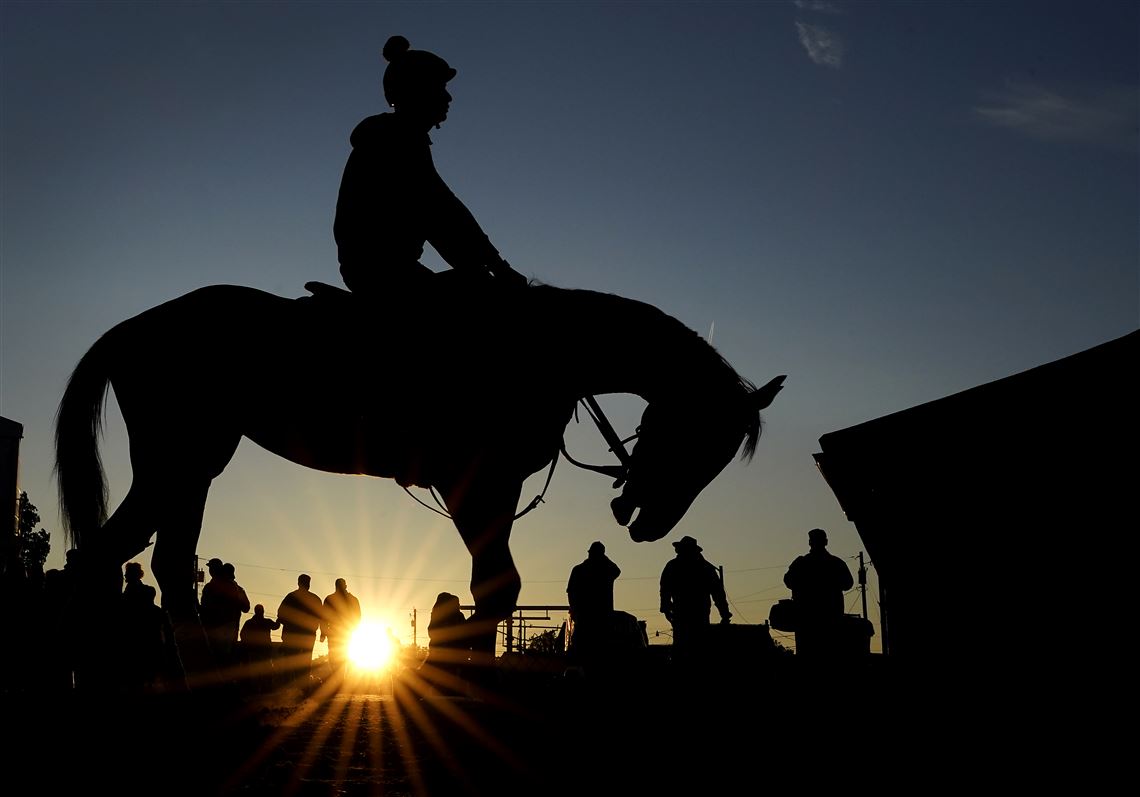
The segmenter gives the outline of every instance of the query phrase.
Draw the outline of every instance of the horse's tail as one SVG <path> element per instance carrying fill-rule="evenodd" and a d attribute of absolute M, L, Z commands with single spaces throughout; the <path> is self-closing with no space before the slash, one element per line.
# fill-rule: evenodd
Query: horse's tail
<path fill-rule="evenodd" d="M 54 472 L 57 480 L 60 510 L 65 533 L 71 546 L 79 547 L 83 532 L 100 528 L 107 518 L 107 485 L 99 450 L 103 410 L 110 381 L 109 338 L 105 335 L 96 342 L 81 359 L 71 375 L 56 414 L 55 425 L 55 442 L 56 458 Z"/>

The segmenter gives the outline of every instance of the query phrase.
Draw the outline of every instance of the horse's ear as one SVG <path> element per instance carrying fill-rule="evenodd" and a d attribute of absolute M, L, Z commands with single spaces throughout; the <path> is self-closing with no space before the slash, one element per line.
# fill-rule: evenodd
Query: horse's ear
<path fill-rule="evenodd" d="M 787 375 L 782 375 L 772 379 L 768 383 L 752 392 L 749 397 L 750 404 L 757 411 L 762 410 L 770 406 L 776 395 L 783 387 L 783 383 Z"/>

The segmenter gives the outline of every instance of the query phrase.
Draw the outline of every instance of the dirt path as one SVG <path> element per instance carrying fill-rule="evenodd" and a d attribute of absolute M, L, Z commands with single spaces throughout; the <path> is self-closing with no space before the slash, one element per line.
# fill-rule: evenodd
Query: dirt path
<path fill-rule="evenodd" d="M 9 727 L 21 727 L 20 743 L 3 749 L 9 781 L 49 794 L 111 790 L 114 795 L 415 795 L 505 795 L 712 794 L 758 793 L 801 769 L 806 758 L 851 756 L 853 766 L 868 766 L 852 716 L 845 705 L 821 723 L 806 715 L 798 722 L 788 714 L 792 701 L 764 684 L 745 689 L 709 678 L 699 682 L 589 682 L 558 678 L 538 678 L 468 687 L 458 696 L 440 696 L 412 680 L 378 690 L 280 690 L 263 696 L 234 690 L 170 695 L 48 701 L 28 698 L 8 702 Z"/>

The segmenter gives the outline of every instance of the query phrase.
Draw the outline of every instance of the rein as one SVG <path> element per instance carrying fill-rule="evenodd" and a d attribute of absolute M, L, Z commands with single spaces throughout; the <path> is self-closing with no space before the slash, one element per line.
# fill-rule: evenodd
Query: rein
<path fill-rule="evenodd" d="M 513 516 L 512 521 L 517 520 L 536 508 L 539 504 L 544 502 L 544 496 L 551 482 L 558 459 L 558 452 L 551 459 L 546 479 L 541 493 L 535 496 L 525 508 Z M 419 498 L 405 486 L 404 491 L 418 503 L 428 509 L 449 519 L 455 519 L 447 510 L 434 487 L 428 488 L 439 509 L 431 506 Z"/>
<path fill-rule="evenodd" d="M 631 458 L 625 447 L 626 443 L 637 438 L 640 433 L 640 426 L 635 434 L 623 439 L 619 438 L 594 396 L 586 396 L 581 401 L 613 453 L 619 458 L 620 465 L 594 465 L 581 462 L 572 457 L 566 449 L 564 439 L 561 449 L 563 455 L 572 464 L 580 468 L 603 474 L 614 479 L 613 488 L 620 488 L 626 481 L 631 462 Z"/>
<path fill-rule="evenodd" d="M 627 479 L 631 458 L 624 445 L 640 435 L 640 426 L 635 434 L 623 439 L 619 438 L 594 396 L 585 396 L 581 401 L 613 453 L 619 458 L 620 465 L 593 465 L 581 462 L 573 458 L 566 449 L 564 438 L 560 447 L 560 452 L 569 462 L 579 468 L 599 473 L 615 479 L 613 485 L 615 489 L 621 487 Z M 559 451 L 552 457 L 543 490 L 522 510 L 513 516 L 512 520 L 517 520 L 530 512 L 544 501 L 544 497 L 550 485 L 558 459 Z M 415 495 L 406 485 L 403 490 L 418 503 L 428 509 L 449 519 L 453 519 L 433 487 L 428 488 L 439 509 L 428 504 Z"/>

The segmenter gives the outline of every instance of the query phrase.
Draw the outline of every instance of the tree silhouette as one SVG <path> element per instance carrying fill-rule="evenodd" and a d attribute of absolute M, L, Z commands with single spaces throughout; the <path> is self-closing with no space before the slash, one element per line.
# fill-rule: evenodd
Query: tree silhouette
<path fill-rule="evenodd" d="M 42 528 L 37 531 L 35 527 L 39 524 L 41 519 L 36 506 L 30 502 L 26 492 L 21 491 L 19 497 L 16 547 L 18 556 L 28 574 L 42 572 L 45 563 L 50 551 L 50 534 Z"/>
<path fill-rule="evenodd" d="M 558 629 L 550 629 L 534 635 L 530 637 L 526 650 L 526 652 L 534 655 L 552 655 L 558 653 Z"/>

